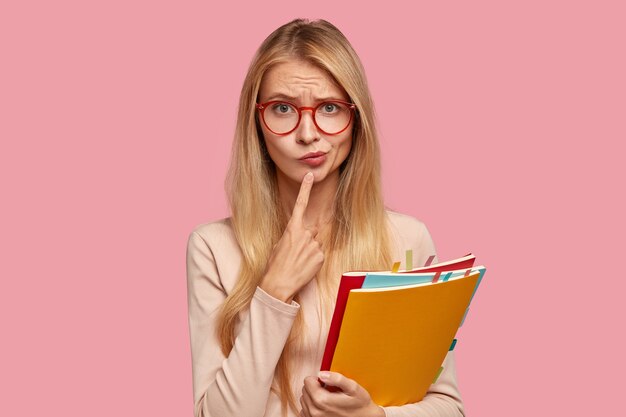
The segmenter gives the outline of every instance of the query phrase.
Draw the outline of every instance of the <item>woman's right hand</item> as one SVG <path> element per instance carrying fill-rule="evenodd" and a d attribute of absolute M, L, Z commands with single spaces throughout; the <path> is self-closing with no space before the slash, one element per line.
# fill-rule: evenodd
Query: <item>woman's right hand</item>
<path fill-rule="evenodd" d="M 259 286 L 267 293 L 289 304 L 294 295 L 312 279 L 321 269 L 324 259 L 324 255 L 320 243 L 314 239 L 318 231 L 306 229 L 304 225 L 304 215 L 307 205 L 314 178 L 313 173 L 309 172 L 303 179 L 293 210 L 292 215 L 282 236 L 275 246 L 269 259 L 267 268 Z"/>

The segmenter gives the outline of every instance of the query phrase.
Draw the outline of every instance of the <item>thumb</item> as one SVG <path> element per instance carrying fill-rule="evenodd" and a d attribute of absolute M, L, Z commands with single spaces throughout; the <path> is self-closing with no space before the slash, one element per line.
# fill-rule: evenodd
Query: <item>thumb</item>
<path fill-rule="evenodd" d="M 345 393 L 349 395 L 352 395 L 356 393 L 358 388 L 358 384 L 353 380 L 346 377 L 340 373 L 336 372 L 326 371 L 320 371 L 318 374 L 319 379 L 326 384 L 339 388 Z"/>

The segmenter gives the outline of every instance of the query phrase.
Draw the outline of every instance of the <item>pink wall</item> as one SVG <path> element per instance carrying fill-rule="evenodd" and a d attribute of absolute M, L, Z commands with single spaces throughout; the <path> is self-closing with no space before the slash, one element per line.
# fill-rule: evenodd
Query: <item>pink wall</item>
<path fill-rule="evenodd" d="M 126 0 L 122 1 L 5 2 L 0 8 L 0 169 L 3 197 L 0 308 L 2 335 L 0 415 L 129 416 L 192 416 L 191 370 L 186 310 L 185 245 L 193 226 L 227 215 L 223 186 L 239 93 L 247 66 L 257 46 L 272 30 L 295 17 L 326 18 L 343 30 L 363 59 L 380 121 L 386 199 L 390 207 L 422 219 L 429 227 L 443 260 L 473 251 L 489 269 L 459 337 L 457 352 L 459 381 L 469 416 L 608 415 L 620 406 L 625 344 L 617 328 L 624 316 L 623 273 L 615 272 L 624 244 L 624 158 L 626 85 L 624 3 L 619 1 L 431 2 L 409 7 L 389 0 L 365 7 L 362 2 L 258 2 L 254 4 Z"/>

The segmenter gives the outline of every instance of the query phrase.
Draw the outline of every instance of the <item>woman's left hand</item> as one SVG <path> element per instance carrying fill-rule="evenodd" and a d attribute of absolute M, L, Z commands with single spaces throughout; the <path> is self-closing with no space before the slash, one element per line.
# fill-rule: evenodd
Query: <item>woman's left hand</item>
<path fill-rule="evenodd" d="M 350 379 L 339 373 L 335 372 L 321 372 L 320 379 L 327 385 L 338 387 L 342 391 L 331 392 L 321 386 L 316 376 L 309 376 L 304 379 L 304 385 L 300 399 L 302 409 L 300 417 L 385 417 L 385 413 L 383 409 L 374 403 L 366 389 L 361 386 L 354 380 Z M 327 373 L 328 378 L 323 377 Z"/>

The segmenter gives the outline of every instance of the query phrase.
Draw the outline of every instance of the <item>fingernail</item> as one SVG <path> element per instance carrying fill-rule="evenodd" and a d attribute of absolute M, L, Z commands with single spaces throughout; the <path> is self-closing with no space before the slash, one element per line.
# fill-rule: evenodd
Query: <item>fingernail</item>
<path fill-rule="evenodd" d="M 313 174 L 312 172 L 308 172 L 305 176 L 304 179 L 308 181 L 311 181 L 313 178 Z"/>
<path fill-rule="evenodd" d="M 330 378 L 330 373 L 326 371 L 321 371 L 318 373 L 318 377 L 325 382 Z"/>

